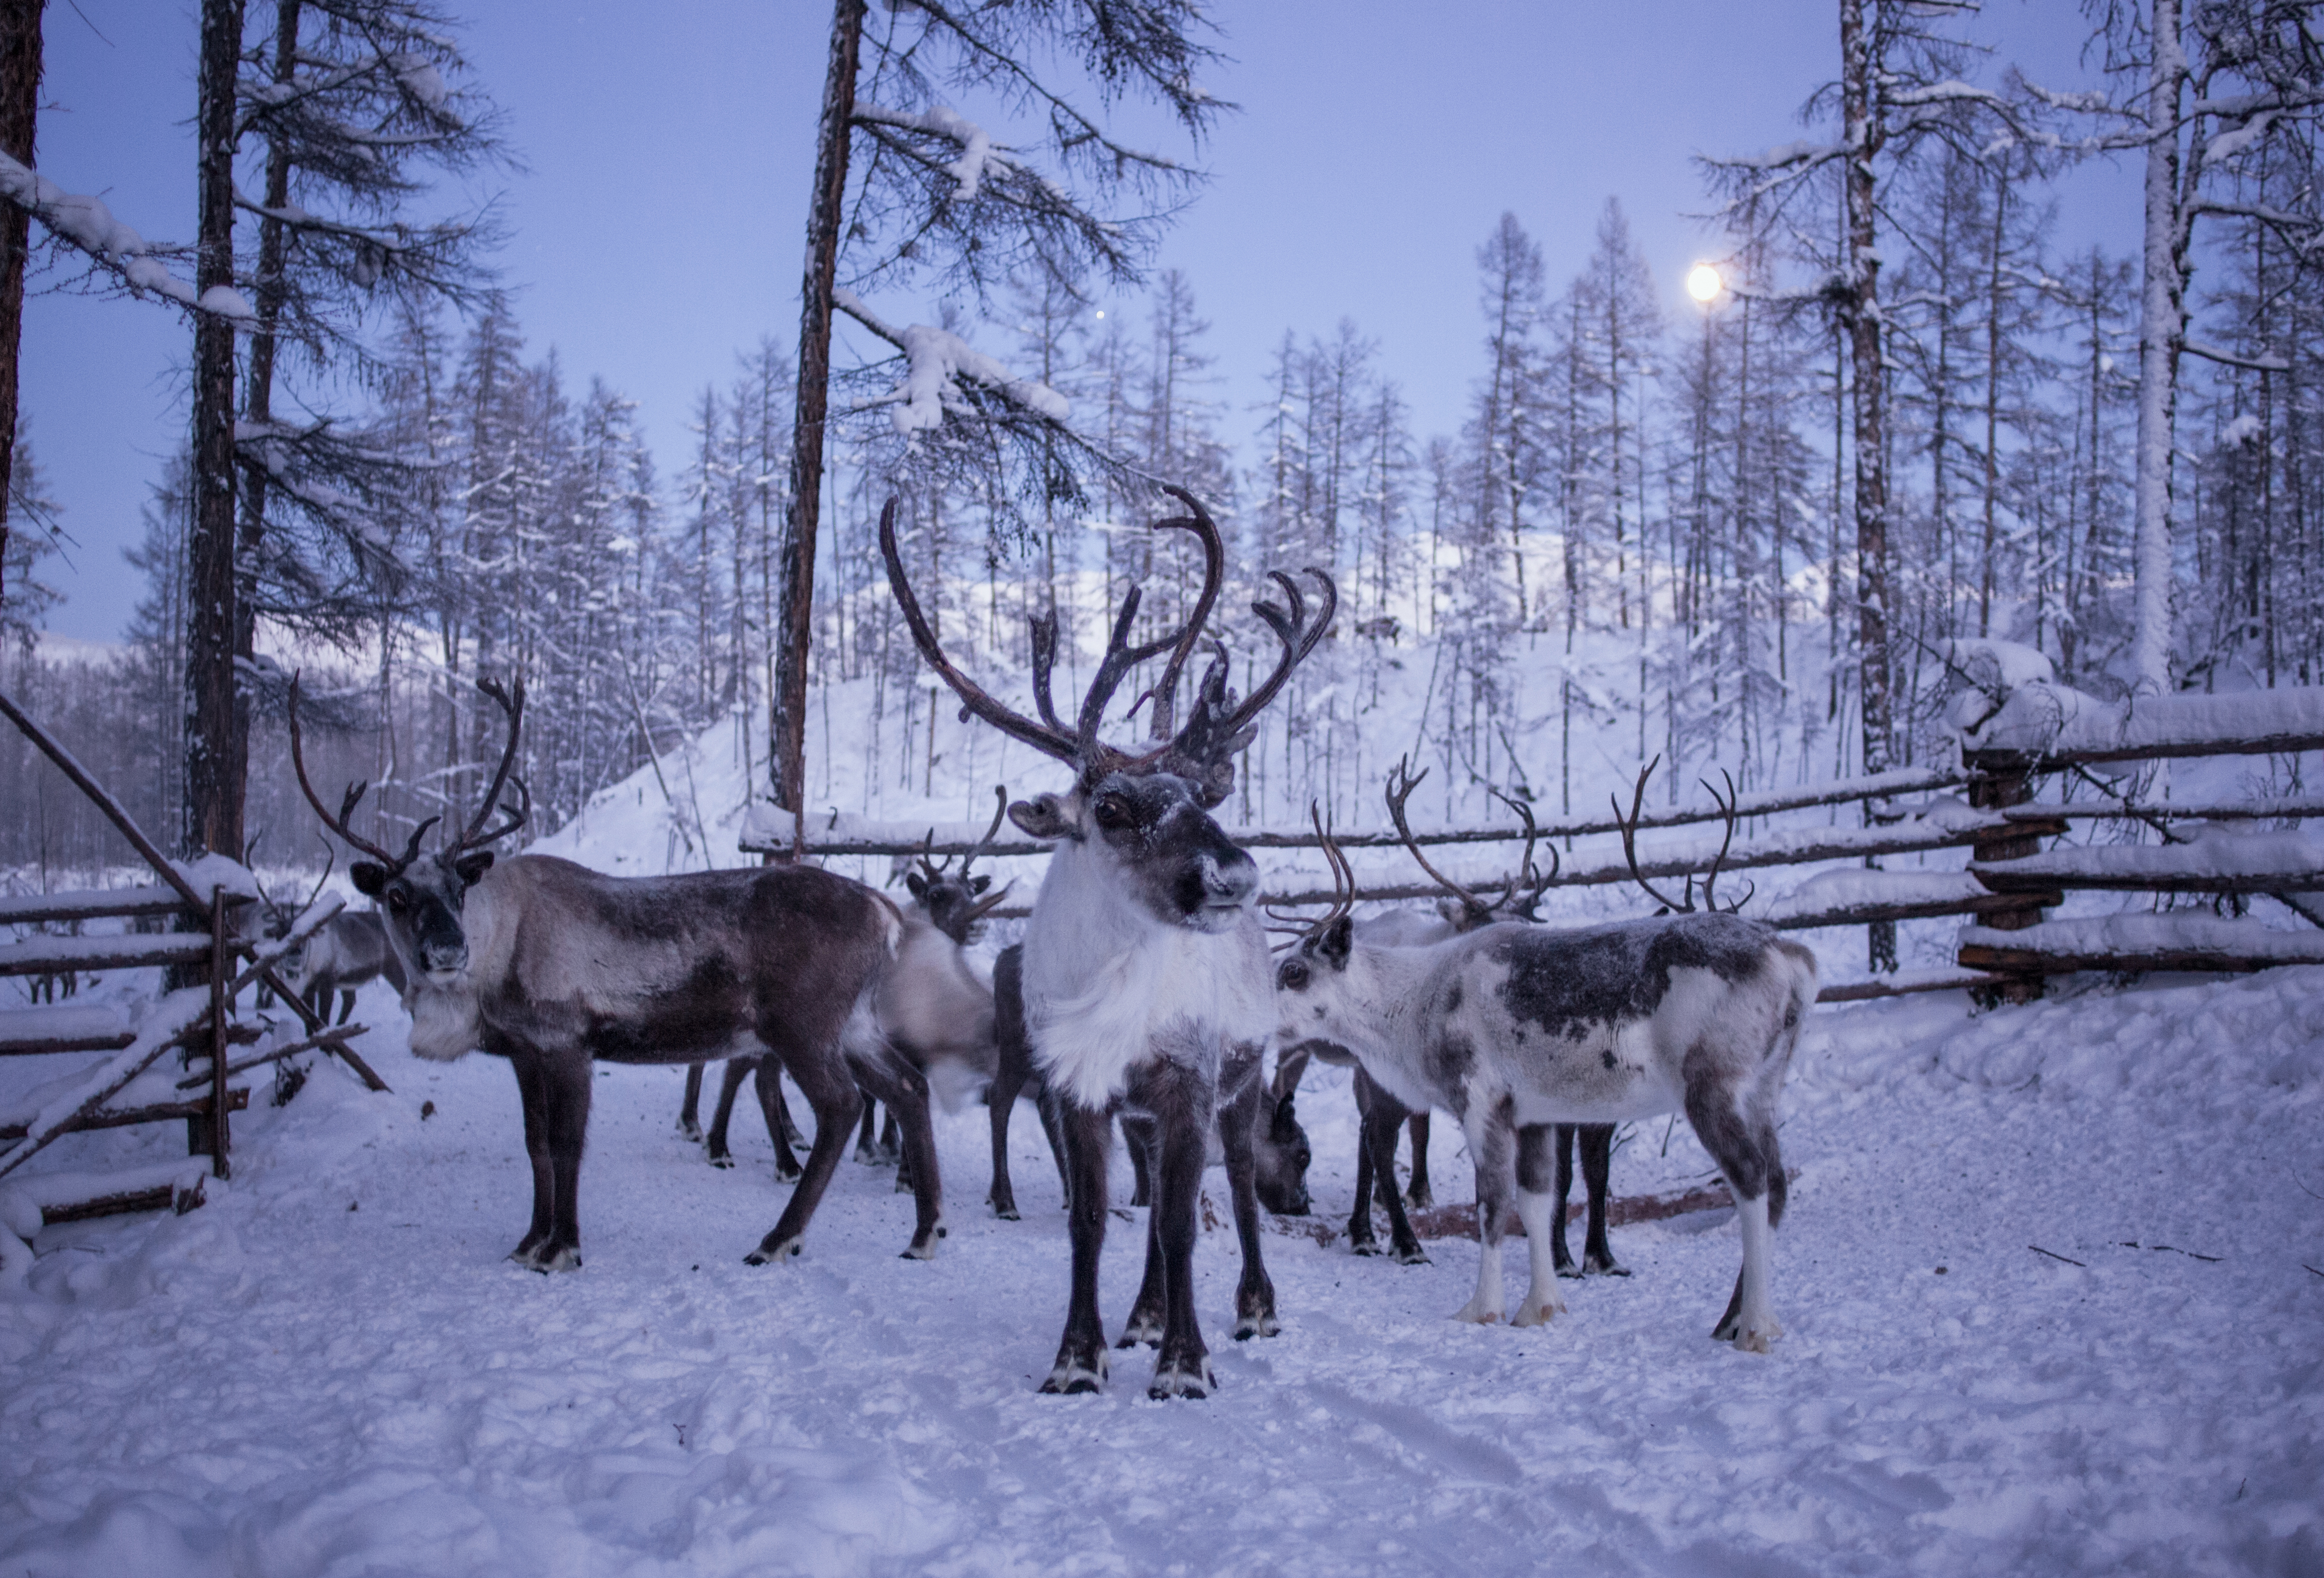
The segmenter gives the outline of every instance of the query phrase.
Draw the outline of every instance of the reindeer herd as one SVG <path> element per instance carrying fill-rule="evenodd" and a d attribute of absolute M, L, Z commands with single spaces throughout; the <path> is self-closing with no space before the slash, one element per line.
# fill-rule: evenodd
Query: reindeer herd
<path fill-rule="evenodd" d="M 1502 1320 L 1500 1245 L 1512 1210 L 1527 1234 L 1532 1279 L 1512 1323 L 1540 1323 L 1563 1310 L 1559 1274 L 1622 1273 L 1604 1238 L 1605 1177 L 1615 1124 L 1682 1111 L 1735 1194 L 1744 1262 L 1716 1337 L 1763 1353 L 1780 1332 L 1769 1298 L 1771 1236 L 1785 1201 L 1776 1112 L 1788 1062 L 1816 988 L 1813 958 L 1762 926 L 1685 897 L 1655 919 L 1577 929 L 1537 923 L 1532 911 L 1556 872 L 1538 873 L 1530 812 L 1518 873 L 1489 902 L 1429 868 L 1404 817 L 1416 776 L 1399 763 L 1388 805 L 1408 849 L 1452 897 L 1434 912 L 1355 920 L 1353 873 L 1326 835 L 1336 902 L 1277 952 L 1254 901 L 1259 869 L 1215 818 L 1261 715 L 1327 633 L 1338 604 L 1328 575 L 1269 573 L 1276 594 L 1250 604 L 1277 647 L 1272 669 L 1240 698 L 1229 688 L 1226 649 L 1206 630 L 1227 570 L 1219 529 L 1189 494 L 1168 489 L 1188 512 L 1155 523 L 1199 541 L 1204 577 L 1182 624 L 1137 643 L 1138 587 L 1125 594 L 1100 661 L 1070 717 L 1052 696 L 1060 633 L 1053 614 L 1031 617 L 1032 713 L 1001 704 L 946 656 L 903 569 L 890 500 L 879 535 L 891 588 L 920 655 L 971 715 L 1067 769 L 1066 788 L 997 806 L 992 828 L 956 871 L 923 855 L 908 875 L 910 902 L 808 864 L 619 879 L 540 854 L 496 860 L 492 845 L 527 821 L 530 795 L 515 772 L 524 687 L 479 686 L 506 717 L 507 743 L 479 810 L 431 854 L 420 853 L 431 817 L 396 854 L 354 831 L 363 783 L 332 814 L 309 782 L 292 684 L 290 729 L 299 784 L 325 826 L 360 854 L 348 876 L 377 910 L 309 943 L 302 985 L 325 1001 L 370 969 L 398 984 L 417 1057 L 447 1061 L 483 1048 L 515 1069 L 533 1186 L 531 1222 L 510 1259 L 540 1272 L 580 1268 L 579 1185 L 595 1062 L 689 1065 L 684 1125 L 694 1132 L 703 1065 L 726 1065 L 710 1155 L 727 1165 L 726 1124 L 743 1081 L 753 1081 L 790 1198 L 749 1263 L 796 1257 L 851 1135 L 873 1151 L 872 1103 L 885 1105 L 916 1220 L 904 1256 L 932 1259 L 946 1229 L 931 1107 L 986 1094 L 992 1133 L 991 1209 L 1017 1219 L 1006 1140 L 1019 1098 L 1035 1101 L 1064 1186 L 1073 1254 L 1064 1331 L 1044 1393 L 1093 1392 L 1107 1382 L 1109 1346 L 1157 1345 L 1151 1396 L 1204 1397 L 1217 1385 L 1195 1307 L 1193 1263 L 1202 1172 L 1222 1163 L 1241 1253 L 1233 1336 L 1275 1336 L 1280 1328 L 1259 1213 L 1305 1213 L 1309 1143 L 1295 1115 L 1298 1076 L 1311 1058 L 1353 1066 L 1362 1121 L 1352 1245 L 1376 1253 L 1369 1195 L 1378 1193 L 1399 1260 L 1425 1259 L 1393 1178 L 1399 1132 L 1412 1127 L 1416 1204 L 1427 1197 L 1426 1113 L 1451 1112 L 1474 1164 L 1482 1252 L 1465 1321 Z M 1002 817 L 1052 851 L 1020 941 L 1000 955 L 988 986 L 964 956 L 973 927 L 1005 895 L 972 871 Z M 1097 1299 L 1116 1122 L 1126 1136 L 1147 1215 L 1144 1278 L 1116 1344 L 1110 1344 Z M 1145 738 L 1120 744 L 1103 737 L 1114 696 L 1135 670 L 1158 660 L 1157 678 L 1125 711 L 1146 710 Z M 1577 1138 L 1591 1212 L 1582 1260 L 1566 1254 L 1564 1200 Z M 781 1086 L 787 1074 L 814 1114 L 806 1160 Z M 1180 717 L 1179 683 L 1207 641 L 1208 656 Z"/>

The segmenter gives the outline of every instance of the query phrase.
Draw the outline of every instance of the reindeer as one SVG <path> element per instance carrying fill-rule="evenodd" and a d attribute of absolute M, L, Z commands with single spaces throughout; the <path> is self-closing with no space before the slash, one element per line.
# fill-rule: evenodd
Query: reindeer
<path fill-rule="evenodd" d="M 1176 726 L 1176 683 L 1203 633 L 1224 577 L 1224 552 L 1216 526 L 1190 494 L 1167 489 L 1191 512 L 1155 524 L 1195 534 L 1204 552 L 1204 578 L 1185 623 L 1150 643 L 1130 642 L 1141 591 L 1128 592 L 1074 724 L 1061 720 L 1051 695 L 1058 634 L 1054 614 L 1030 620 L 1035 718 L 1008 709 L 946 658 L 908 583 L 898 548 L 893 499 L 882 512 L 880 539 L 891 587 L 921 655 L 975 716 L 1074 770 L 1071 788 L 1010 805 L 1010 818 L 1022 832 L 1056 846 L 1025 932 L 1020 975 L 1025 1029 L 1032 1058 L 1057 1106 L 1068 1176 L 1074 1278 L 1065 1333 L 1043 1393 L 1096 1392 L 1108 1378 L 1096 1285 L 1107 1216 L 1107 1163 L 1117 1110 L 1149 1115 L 1157 1125 L 1156 1204 L 1149 1214 L 1146 1275 L 1121 1341 L 1158 1343 L 1151 1397 L 1206 1397 L 1217 1385 L 1194 1313 L 1192 1267 L 1200 1173 L 1213 1127 L 1223 1151 L 1242 1254 L 1235 1337 L 1277 1332 L 1273 1288 L 1263 1266 L 1254 1180 L 1253 1128 L 1264 1085 L 1259 1071 L 1273 1027 L 1266 939 L 1250 908 L 1258 868 L 1209 815 L 1232 789 L 1234 755 L 1255 736 L 1254 721 L 1321 640 L 1336 609 L 1336 587 L 1323 571 L 1309 569 L 1323 592 L 1313 621 L 1297 581 L 1275 572 L 1288 609 L 1264 599 L 1252 604 L 1282 648 L 1275 669 L 1239 705 L 1226 688 L 1227 654 L 1215 646 L 1183 727 Z M 1167 654 L 1158 680 L 1131 707 L 1152 701 L 1148 750 L 1132 753 L 1099 738 L 1107 704 L 1135 665 Z"/>
<path fill-rule="evenodd" d="M 1737 1201 L 1745 1255 L 1732 1298 L 1712 1335 L 1763 1353 L 1781 1333 L 1769 1299 L 1773 1228 L 1779 1223 L 1787 1191 L 1776 1140 L 1776 1109 L 1790 1057 L 1816 989 L 1813 955 L 1761 925 L 1728 913 L 1677 913 L 1643 921 L 1574 929 L 1500 922 L 1425 946 L 1386 947 L 1357 939 L 1350 917 L 1355 887 L 1335 856 L 1335 887 L 1344 894 L 1277 968 L 1281 1038 L 1314 1044 L 1320 1057 L 1355 1063 L 1380 1092 L 1404 1106 L 1441 1105 L 1461 1118 L 1475 1165 L 1481 1255 L 1476 1292 L 1456 1318 L 1489 1324 L 1504 1315 L 1499 1252 L 1512 1195 L 1527 1234 L 1532 1281 L 1513 1324 L 1536 1324 L 1564 1310 L 1551 1249 L 1551 1145 L 1557 1124 L 1608 1124 L 1681 1109 L 1726 1177 Z M 1367 1141 L 1383 1156 L 1394 1139 L 1396 1109 L 1382 1103 L 1366 1121 Z M 1635 809 L 1624 837 L 1635 875 Z"/>
<path fill-rule="evenodd" d="M 401 997 L 408 986 L 402 965 L 390 945 L 383 918 L 375 912 L 342 912 L 330 919 L 299 948 L 290 983 L 318 1019 L 327 1019 L 334 993 L 341 1001 L 337 1023 L 345 1024 L 350 1020 L 359 987 L 383 975 Z M 336 863 L 336 850 L 326 842 L 327 864 L 306 901 L 294 907 L 280 904 L 261 886 L 262 905 L 243 910 L 250 924 L 260 925 L 268 938 L 281 938 L 319 896 Z"/>
<path fill-rule="evenodd" d="M 529 790 L 516 779 L 520 804 L 503 803 L 519 743 L 524 688 L 478 683 L 508 719 L 508 743 L 479 810 L 434 856 L 420 860 L 420 842 L 436 817 L 419 825 L 401 856 L 360 838 L 348 826 L 367 785 L 351 785 L 335 818 L 314 792 L 302 760 L 295 676 L 290 714 L 293 760 L 302 790 L 327 827 L 371 858 L 350 867 L 355 887 L 382 905 L 392 946 L 406 970 L 413 1054 L 448 1062 L 479 1047 L 510 1060 L 520 1087 L 533 1184 L 532 1221 L 510 1259 L 540 1272 L 580 1268 L 577 1188 L 595 1061 L 671 1064 L 764 1052 L 776 1056 L 815 1107 L 818 1131 L 802 1178 L 778 1223 L 746 1260 L 759 1265 L 796 1256 L 868 1089 L 899 1106 L 919 1181 L 916 1230 L 905 1255 L 932 1259 L 943 1232 L 938 1174 L 927 1107 L 927 1081 L 880 1029 L 882 995 L 908 995 L 916 978 L 898 966 L 909 937 L 900 911 L 874 890 L 809 866 L 783 866 L 635 879 L 609 878 L 562 859 L 526 854 L 498 863 L 489 844 L 521 827 L 530 814 Z"/>
<path fill-rule="evenodd" d="M 1556 875 L 1560 861 L 1553 844 L 1550 872 L 1542 874 L 1533 863 L 1538 832 L 1529 804 L 1489 788 L 1487 791 L 1519 816 L 1526 838 L 1519 863 L 1499 897 L 1489 901 L 1442 873 L 1427 860 L 1407 824 L 1408 798 L 1428 772 L 1413 773 L 1402 758 L 1386 785 L 1386 802 L 1392 823 L 1411 858 L 1447 893 L 1437 904 L 1434 936 L 1425 919 L 1416 916 L 1388 936 L 1374 930 L 1364 939 L 1384 946 L 1424 946 L 1504 920 L 1536 922 L 1538 901 Z M 1559 1124 L 1554 1130 L 1555 1184 L 1551 1240 L 1553 1263 L 1559 1276 L 1630 1275 L 1614 1257 L 1606 1233 L 1614 1124 Z M 1578 1139 L 1586 1201 L 1585 1251 L 1578 1264 L 1568 1249 L 1566 1205 L 1572 1182 Z M 1425 1204 L 1428 1113 L 1419 1112 L 1408 1119 L 1414 1150 L 1412 1204 Z M 1351 1223 L 1351 1245 L 1358 1253 L 1376 1253 L 1363 1191 L 1374 1159 L 1360 1143 L 1358 1178 L 1360 1222 Z M 1399 1229 L 1391 1209 L 1392 1241 L 1397 1258 L 1408 1264 L 1425 1259 L 1406 1224 Z M 1367 1100 L 1391 1101 L 1358 1071 L 1360 1112 Z M 1393 1194 L 1392 1176 L 1382 1174 L 1382 1188 Z"/>
<path fill-rule="evenodd" d="M 919 858 L 920 870 L 906 875 L 914 901 L 906 917 L 926 922 L 952 941 L 956 949 L 965 946 L 978 922 L 1007 898 L 1008 887 L 982 899 L 991 879 L 969 874 L 973 861 L 990 848 L 1007 803 L 1006 787 L 996 786 L 996 813 L 982 839 L 963 860 L 957 872 L 931 859 L 926 848 Z M 795 1181 L 800 1171 L 790 1145 L 802 1142 L 779 1086 L 779 1068 L 761 1057 L 728 1059 L 707 1144 L 710 1164 L 722 1169 L 733 1166 L 728 1142 L 728 1127 L 739 1088 L 746 1077 L 752 1080 L 775 1153 L 778 1181 Z M 938 968 L 969 1018 L 991 1018 L 990 992 L 964 974 L 964 966 L 938 959 L 942 950 L 931 950 L 925 962 Z M 691 1140 L 703 1140 L 697 1116 L 703 1064 L 689 1066 L 678 1126 Z M 869 1159 L 875 1103 L 866 1102 L 857 1159 Z M 890 1158 L 901 1158 L 897 1119 L 890 1108 L 881 1145 Z M 908 1163 L 899 1162 L 897 1193 L 909 1193 L 913 1187 Z"/>

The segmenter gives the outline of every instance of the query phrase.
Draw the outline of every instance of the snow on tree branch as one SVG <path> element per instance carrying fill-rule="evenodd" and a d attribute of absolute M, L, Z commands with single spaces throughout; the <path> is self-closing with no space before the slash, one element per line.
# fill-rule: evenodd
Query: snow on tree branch
<path fill-rule="evenodd" d="M 254 316 L 242 293 L 222 284 L 201 291 L 171 272 L 138 231 L 114 217 L 106 203 L 97 196 L 70 194 L 7 154 L 0 152 L 0 196 L 39 220 L 51 235 L 86 255 L 96 267 L 116 280 L 136 297 L 151 291 L 189 310 L 222 318 L 244 332 L 254 327 Z"/>
<path fill-rule="evenodd" d="M 892 404 L 891 419 L 898 432 L 907 437 L 940 428 L 947 412 L 968 415 L 971 408 L 963 397 L 960 382 L 964 377 L 1000 395 L 1026 414 L 1061 425 L 1070 417 L 1070 402 L 1048 385 L 1012 376 L 1005 366 L 947 330 L 926 325 L 910 325 L 899 329 L 884 322 L 852 292 L 843 289 L 835 291 L 834 307 L 902 352 L 908 364 L 904 377 L 888 395 L 863 403 L 859 409 Z"/>

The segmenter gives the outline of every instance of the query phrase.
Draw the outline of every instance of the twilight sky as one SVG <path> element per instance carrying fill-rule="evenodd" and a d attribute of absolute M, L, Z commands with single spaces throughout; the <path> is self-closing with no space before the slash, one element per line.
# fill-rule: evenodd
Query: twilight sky
<path fill-rule="evenodd" d="M 1474 252 L 1502 210 L 1512 209 L 1543 245 L 1553 292 L 1582 266 L 1607 198 L 1621 199 L 1677 326 L 1689 320 L 1682 276 L 1712 245 L 1688 214 L 1706 206 L 1689 156 L 1755 150 L 1796 138 L 1795 108 L 1836 67 L 1835 18 L 1829 4 L 1698 0 L 1412 5 L 1379 0 L 1220 0 L 1230 65 L 1207 86 L 1240 106 L 1205 151 L 1213 182 L 1166 240 L 1157 264 L 1185 270 L 1211 332 L 1226 437 L 1255 427 L 1265 360 L 1286 329 L 1326 336 L 1343 315 L 1380 343 L 1382 368 L 1403 384 L 1420 436 L 1455 431 L 1480 355 Z M 573 390 L 595 374 L 637 401 L 662 474 L 679 466 L 687 403 L 706 382 L 727 383 L 734 353 L 766 332 L 793 341 L 805 208 L 830 9 L 824 0 L 628 3 L 468 0 L 467 50 L 527 168 L 499 184 L 512 239 L 501 257 L 533 356 L 555 349 Z M 85 639 L 115 638 L 141 589 L 120 559 L 151 484 L 182 431 L 189 328 L 160 305 L 51 292 L 27 302 L 23 397 L 32 443 L 77 546 L 45 572 L 69 595 L 51 626 Z M 151 239 L 187 240 L 193 231 L 193 6 L 180 0 L 51 0 L 39 167 L 69 191 L 95 191 Z M 2075 82 L 2083 25 L 2067 0 L 1988 0 L 1978 35 L 2039 81 Z M 2064 188 L 2058 245 L 2130 250 L 2137 232 L 2132 173 L 2098 169 Z M 927 304 L 883 300 L 890 319 L 930 318 Z"/>

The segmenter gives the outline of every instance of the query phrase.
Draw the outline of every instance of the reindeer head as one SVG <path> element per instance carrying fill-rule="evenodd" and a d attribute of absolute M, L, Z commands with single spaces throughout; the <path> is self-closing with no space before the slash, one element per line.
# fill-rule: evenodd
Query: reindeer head
<path fill-rule="evenodd" d="M 926 845 L 916 870 L 906 872 L 906 884 L 915 900 L 927 911 L 930 923 L 957 944 L 965 946 L 977 922 L 1006 899 L 1011 885 L 1007 885 L 985 897 L 991 881 L 989 876 L 970 874 L 973 863 L 990 849 L 1008 805 L 1006 787 L 995 785 L 996 807 L 992 821 L 976 846 L 962 858 L 958 870 L 952 870 L 950 857 L 939 863 L 932 859 Z M 928 846 L 934 843 L 930 830 Z"/>
<path fill-rule="evenodd" d="M 1312 809 L 1322 849 L 1333 878 L 1333 904 L 1280 958 L 1276 972 L 1278 1047 L 1286 1053 L 1303 1050 L 1326 1062 L 1343 1066 L 1354 1062 L 1359 1049 L 1368 1044 L 1370 1023 L 1378 1017 L 1365 1006 L 1374 999 L 1362 969 L 1351 972 L 1360 957 L 1351 917 L 1359 889 L 1344 855 L 1325 829 L 1319 813 Z"/>
<path fill-rule="evenodd" d="M 353 833 L 348 824 L 369 783 L 351 784 L 336 819 L 313 790 L 304 766 L 298 713 L 299 682 L 295 675 L 290 692 L 290 726 L 294 762 L 300 787 L 326 826 L 354 848 L 374 858 L 350 864 L 353 885 L 381 906 L 391 943 L 413 979 L 445 983 L 457 977 L 467 964 L 468 948 L 462 917 L 466 893 L 493 864 L 494 854 L 485 846 L 519 828 L 529 817 L 530 793 L 521 778 L 515 780 L 521 805 L 497 805 L 509 818 L 497 827 L 485 826 L 511 779 L 524 702 L 523 681 L 515 682 L 513 697 L 493 679 L 479 679 L 477 687 L 506 714 L 509 726 L 504 752 L 479 811 L 454 841 L 422 862 L 419 849 L 427 831 L 440 817 L 429 817 L 414 828 L 403 854 L 396 855 Z"/>
<path fill-rule="evenodd" d="M 1216 643 L 1183 727 L 1175 726 L 1177 680 L 1198 642 L 1224 577 L 1224 550 L 1216 525 L 1189 493 L 1169 490 L 1192 513 L 1158 521 L 1156 530 L 1187 530 L 1202 541 L 1205 560 L 1204 585 L 1184 625 L 1152 641 L 1133 646 L 1130 638 L 1142 595 L 1135 586 L 1125 595 L 1103 655 L 1072 726 L 1059 717 L 1051 692 L 1059 632 L 1053 614 L 1030 619 L 1036 718 L 1000 704 L 945 657 L 908 584 L 897 544 L 895 500 L 883 510 L 879 535 L 892 588 L 922 656 L 960 697 L 964 710 L 1075 770 L 1067 792 L 1042 794 L 1008 807 L 1010 820 L 1031 837 L 1065 845 L 1094 868 L 1105 891 L 1122 893 L 1158 923 L 1213 933 L 1237 926 L 1257 886 L 1257 868 L 1209 815 L 1233 789 L 1233 757 L 1256 736 L 1255 720 L 1320 640 L 1336 610 L 1336 588 L 1324 571 L 1307 569 L 1323 592 L 1314 619 L 1296 581 L 1273 572 L 1288 608 L 1263 599 L 1251 606 L 1281 644 L 1277 664 L 1270 676 L 1240 702 L 1226 688 L 1227 654 Z M 1111 697 L 1136 665 L 1167 654 L 1160 678 L 1130 709 L 1152 702 L 1148 748 L 1130 752 L 1102 742 L 1098 734 Z"/>

